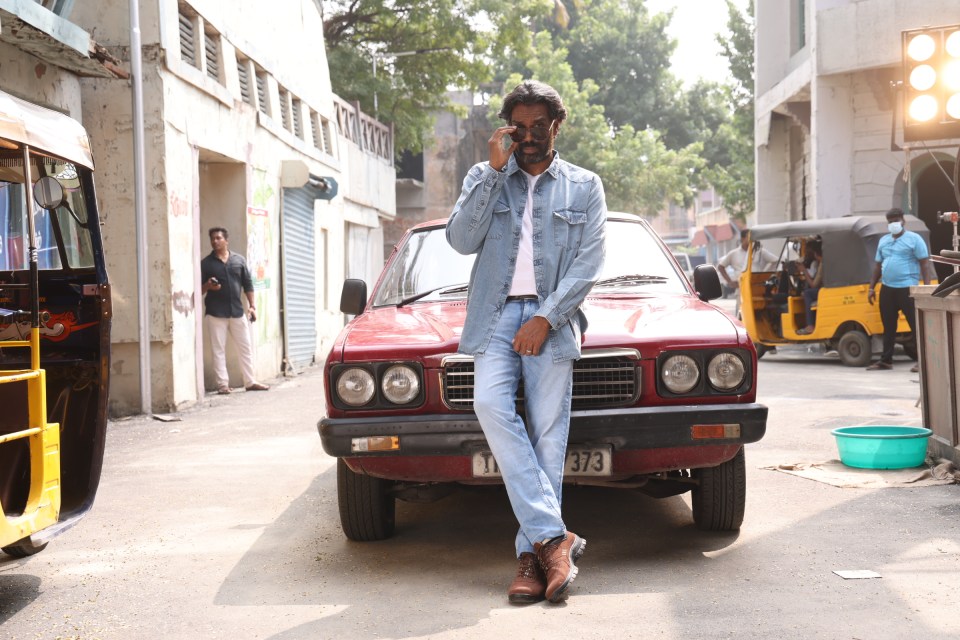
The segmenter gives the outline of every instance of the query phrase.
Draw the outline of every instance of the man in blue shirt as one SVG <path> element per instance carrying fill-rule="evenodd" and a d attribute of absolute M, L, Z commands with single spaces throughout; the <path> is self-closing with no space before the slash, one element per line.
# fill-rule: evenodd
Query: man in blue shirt
<path fill-rule="evenodd" d="M 912 333 L 916 336 L 915 321 L 915 305 L 908 288 L 917 285 L 921 277 L 924 284 L 929 284 L 929 253 L 925 242 L 919 234 L 905 230 L 903 211 L 897 207 L 887 211 L 886 217 L 890 233 L 882 237 L 878 245 L 875 265 L 868 292 L 868 302 L 873 305 L 876 295 L 875 289 L 878 281 L 882 281 L 879 304 L 884 333 L 883 338 L 883 350 L 880 360 L 869 365 L 867 370 L 889 370 L 893 368 L 892 362 L 898 323 L 898 313 L 903 312 Z M 917 372 L 918 368 L 914 366 L 910 371 Z"/>
<path fill-rule="evenodd" d="M 538 81 L 524 81 L 506 96 L 499 115 L 508 123 L 494 131 L 488 143 L 490 161 L 471 167 L 447 226 L 447 241 L 461 254 L 477 254 L 471 277 L 466 319 L 460 341 L 460 352 L 475 356 L 474 409 L 502 475 L 512 507 L 521 527 L 514 541 L 520 568 L 507 593 L 511 604 L 564 600 L 578 570 L 575 563 L 583 553 L 586 541 L 566 529 L 561 516 L 561 490 L 570 417 L 573 361 L 579 357 L 581 332 L 587 327 L 580 305 L 600 275 L 604 257 L 605 197 L 599 176 L 562 160 L 552 146 L 568 113 L 555 89 Z M 516 410 L 516 394 L 521 377 L 524 385 L 526 425 Z"/>

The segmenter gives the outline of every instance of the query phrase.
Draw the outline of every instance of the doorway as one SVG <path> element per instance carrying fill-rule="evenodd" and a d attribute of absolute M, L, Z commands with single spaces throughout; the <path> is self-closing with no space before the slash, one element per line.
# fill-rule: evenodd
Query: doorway
<path fill-rule="evenodd" d="M 198 254 L 194 260 L 197 267 L 196 283 L 199 299 L 200 283 L 199 262 L 211 252 L 208 231 L 211 227 L 222 227 L 228 229 L 230 250 L 245 256 L 247 252 L 246 197 L 246 166 L 209 150 L 199 148 L 197 186 L 198 220 L 196 245 Z M 206 389 L 216 389 L 217 383 L 213 369 L 209 337 L 205 333 L 202 298 L 197 305 L 197 336 L 201 337 L 197 346 L 197 357 L 202 368 L 198 381 L 199 393 L 201 398 Z M 231 339 L 227 339 L 227 365 L 231 387 L 242 386 L 243 382 L 239 360 Z"/>
<path fill-rule="evenodd" d="M 940 222 L 940 213 L 959 210 L 951 180 L 944 173 L 953 176 L 955 160 L 948 160 L 940 157 L 938 166 L 936 162 L 931 162 L 918 175 L 915 182 L 916 204 L 915 214 L 924 222 L 930 231 L 931 255 L 939 255 L 941 249 L 952 249 L 953 224 Z M 943 281 L 947 275 L 953 273 L 953 268 L 949 265 L 933 263 L 936 269 L 938 280 Z"/>

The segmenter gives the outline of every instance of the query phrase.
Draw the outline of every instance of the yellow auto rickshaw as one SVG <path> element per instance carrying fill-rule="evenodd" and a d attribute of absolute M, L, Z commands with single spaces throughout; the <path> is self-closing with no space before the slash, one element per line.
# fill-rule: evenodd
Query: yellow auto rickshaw
<path fill-rule="evenodd" d="M 762 242 L 765 248 L 780 257 L 775 265 L 760 267 L 767 270 L 754 270 L 753 251 L 739 281 L 741 318 L 760 356 L 779 345 L 794 344 L 822 344 L 827 351 L 834 350 L 846 366 L 865 366 L 871 361 L 873 353 L 882 351 L 883 329 L 878 305 L 871 305 L 867 298 L 878 242 L 888 231 L 885 216 L 845 216 L 847 217 L 757 225 L 750 229 L 750 242 Z M 815 242 L 822 252 L 822 284 L 813 306 L 815 321 L 813 331 L 806 333 L 806 306 L 803 294 L 805 284 L 799 264 Z M 917 348 L 906 319 L 900 314 L 897 339 L 909 357 L 916 359 Z M 904 222 L 907 229 L 921 235 L 929 246 L 929 230 L 920 219 L 908 214 Z"/>
<path fill-rule="evenodd" d="M 111 306 L 93 177 L 93 163 L 88 138 L 82 126 L 71 118 L 0 92 L 0 408 L 0 549 L 10 556 L 24 557 L 41 551 L 52 537 L 72 526 L 90 509 L 99 483 L 106 432 L 110 344 Z"/>

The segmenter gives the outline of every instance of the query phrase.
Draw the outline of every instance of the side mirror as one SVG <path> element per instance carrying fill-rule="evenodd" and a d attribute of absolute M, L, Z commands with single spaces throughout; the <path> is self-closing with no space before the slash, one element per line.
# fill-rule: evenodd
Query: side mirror
<path fill-rule="evenodd" d="M 343 285 L 340 304 L 340 309 L 342 313 L 353 315 L 361 315 L 366 305 L 367 297 L 367 287 L 365 282 L 360 279 L 346 279 Z"/>
<path fill-rule="evenodd" d="M 57 179 L 51 176 L 44 176 L 37 180 L 33 190 L 35 202 L 44 209 L 51 210 L 58 208 L 64 204 L 66 200 L 66 195 L 62 185 Z"/>
<path fill-rule="evenodd" d="M 699 298 L 704 301 L 716 299 L 722 297 L 722 290 L 719 275 L 714 265 L 703 264 L 698 266 L 694 269 L 693 278 L 693 284 Z"/>

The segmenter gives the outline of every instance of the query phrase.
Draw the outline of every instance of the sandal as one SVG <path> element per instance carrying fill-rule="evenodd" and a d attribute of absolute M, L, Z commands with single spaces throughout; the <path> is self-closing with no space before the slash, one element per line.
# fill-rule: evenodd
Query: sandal
<path fill-rule="evenodd" d="M 805 328 L 801 328 L 796 331 L 797 336 L 798 335 L 809 335 L 813 333 L 814 329 Z"/>

